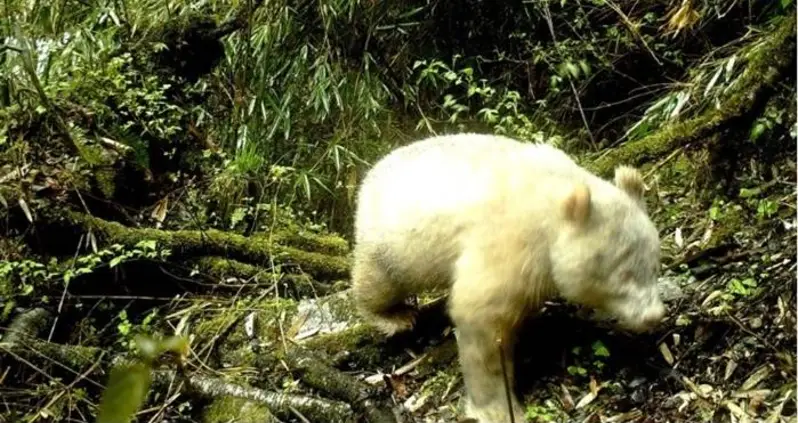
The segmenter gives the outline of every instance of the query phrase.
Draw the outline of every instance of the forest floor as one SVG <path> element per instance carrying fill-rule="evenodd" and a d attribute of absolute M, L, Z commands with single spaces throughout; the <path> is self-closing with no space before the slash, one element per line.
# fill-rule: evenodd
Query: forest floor
<path fill-rule="evenodd" d="M 614 332 L 611 328 L 578 316 L 575 308 L 558 302 L 550 303 L 541 317 L 529 322 L 518 350 L 516 371 L 520 392 L 524 394 L 529 421 L 623 422 L 796 421 L 796 312 L 795 163 L 791 158 L 781 162 L 771 183 L 760 182 L 756 165 L 740 174 L 744 193 L 741 200 L 703 205 L 679 177 L 660 184 L 654 195 L 660 202 L 653 214 L 661 230 L 667 268 L 661 284 L 670 312 L 661 329 L 641 337 Z M 350 370 L 389 390 L 394 400 L 422 421 L 452 421 L 463 388 L 452 346 L 454 336 L 449 325 L 438 329 L 432 346 L 411 342 L 394 357 L 396 365 Z M 733 231 L 730 242 L 708 248 L 702 247 L 719 231 Z M 782 212 L 770 214 L 765 210 L 777 210 Z"/>
<path fill-rule="evenodd" d="M 735 175 L 742 187 L 736 199 L 703 198 L 696 188 L 697 161 L 685 152 L 662 162 L 650 190 L 651 214 L 661 231 L 665 268 L 660 284 L 670 312 L 660 328 L 643 336 L 620 333 L 586 311 L 557 301 L 548 303 L 541 316 L 529 321 L 518 345 L 516 368 L 518 390 L 525 400 L 528 421 L 628 422 L 796 422 L 796 314 L 795 161 L 788 157 L 770 167 L 771 179 L 764 181 L 762 165 L 754 161 Z M 388 339 L 374 332 L 354 314 L 345 283 L 328 295 L 312 295 L 299 301 L 272 298 L 274 290 L 267 287 L 259 297 L 217 298 L 186 308 L 181 301 L 168 313 L 170 325 L 179 328 L 186 319 L 203 321 L 194 331 L 198 357 L 209 357 L 212 349 L 225 370 L 216 370 L 232 380 L 245 379 L 261 388 L 299 395 L 315 395 L 328 389 L 323 383 L 310 390 L 285 365 L 265 358 L 269 350 L 290 351 L 288 345 L 301 344 L 330 358 L 330 365 L 374 388 L 378 395 L 387 396 L 400 421 L 455 422 L 463 392 L 453 328 L 442 310 L 442 296 L 433 294 L 418 299 L 428 312 L 415 331 Z"/>

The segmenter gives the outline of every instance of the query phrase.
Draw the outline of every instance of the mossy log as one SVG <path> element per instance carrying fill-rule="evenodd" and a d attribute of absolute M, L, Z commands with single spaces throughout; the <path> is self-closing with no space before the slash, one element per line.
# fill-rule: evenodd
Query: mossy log
<path fill-rule="evenodd" d="M 240 398 L 229 396 L 223 396 L 216 399 L 204 410 L 202 422 L 205 423 L 277 423 L 279 421 L 271 412 L 268 408 L 257 402 Z"/>
<path fill-rule="evenodd" d="M 30 362 L 44 361 L 50 363 L 56 363 L 59 367 L 64 368 L 76 375 L 83 373 L 83 369 L 87 368 L 102 359 L 103 350 L 98 348 L 75 345 L 68 345 L 45 341 L 38 337 L 48 324 L 52 315 L 43 308 L 34 308 L 16 316 L 3 335 L 0 345 L 0 352 L 8 355 L 18 360 L 24 360 Z"/>
<path fill-rule="evenodd" d="M 272 414 L 285 419 L 292 417 L 297 413 L 312 421 L 319 422 L 346 422 L 355 421 L 351 406 L 343 402 L 320 399 L 304 396 L 265 391 L 260 389 L 233 384 L 222 380 L 198 375 L 183 377 L 181 373 L 171 370 L 154 370 L 153 375 L 153 386 L 156 390 L 161 386 L 170 386 L 176 378 L 185 381 L 190 389 L 201 396 L 214 398 L 231 397 L 248 400 L 266 406 L 258 421 L 268 421 L 273 420 Z M 108 361 L 104 360 L 104 351 L 99 348 L 60 344 L 46 341 L 38 338 L 50 320 L 50 314 L 42 308 L 35 308 L 20 314 L 12 321 L 0 342 L 0 352 L 29 363 L 53 363 L 82 378 L 92 374 L 101 373 L 106 367 L 124 365 L 130 359 L 124 355 L 117 356 Z M 366 409 L 362 411 L 370 416 L 374 411 Z M 374 405 L 366 401 L 364 405 Z"/>
<path fill-rule="evenodd" d="M 191 390 L 201 396 L 216 398 L 231 397 L 249 400 L 266 406 L 271 413 L 278 418 L 285 419 L 296 417 L 296 413 L 313 422 L 352 422 L 356 421 L 352 408 L 347 403 L 314 398 L 305 396 L 266 391 L 256 388 L 243 386 L 227 382 L 220 379 L 197 375 L 193 375 L 183 379 Z M 153 387 L 168 386 L 179 376 L 173 371 L 158 370 L 153 373 Z M 261 421 L 268 421 L 270 416 L 266 413 Z"/>
<path fill-rule="evenodd" d="M 287 296 L 297 298 L 312 296 L 323 296 L 332 294 L 335 290 L 332 284 L 318 281 L 306 274 L 276 274 L 277 280 L 274 280 L 275 274 L 267 269 L 230 259 L 215 256 L 211 257 L 201 257 L 190 261 L 201 273 L 219 280 L 226 280 L 230 278 L 236 278 L 245 281 L 254 281 L 261 284 L 276 283 L 280 296 Z"/>
<path fill-rule="evenodd" d="M 396 423 L 396 418 L 391 411 L 387 403 L 379 398 L 378 394 L 374 388 L 335 369 L 320 356 L 305 348 L 295 346 L 283 357 L 293 373 L 301 379 L 303 383 L 316 389 L 334 398 L 344 401 L 352 406 L 354 410 L 364 415 L 366 421 L 372 423 Z"/>
<path fill-rule="evenodd" d="M 584 164 L 589 169 L 604 177 L 611 176 L 616 166 L 621 164 L 632 165 L 640 165 L 664 156 L 680 147 L 712 137 L 744 119 L 752 111 L 765 103 L 784 74 L 795 67 L 796 19 L 793 15 L 783 19 L 771 34 L 765 37 L 758 51 L 751 56 L 745 70 L 737 83 L 737 88 L 720 110 L 712 108 L 691 119 L 672 124 L 644 138 L 626 143 L 615 149 L 608 150 L 597 157 L 588 157 Z"/>
<path fill-rule="evenodd" d="M 319 280 L 335 280 L 348 276 L 350 263 L 346 256 L 325 254 L 270 242 L 264 237 L 250 238 L 236 234 L 213 229 L 203 230 L 181 230 L 173 231 L 148 228 L 131 228 L 118 223 L 75 212 L 68 211 L 60 213 L 54 212 L 45 217 L 45 227 L 40 229 L 42 235 L 53 235 L 47 233 L 48 229 L 60 236 L 79 233 L 91 231 L 99 243 L 115 244 L 131 247 L 143 240 L 154 240 L 162 247 L 170 249 L 173 256 L 184 259 L 206 256 L 220 256 L 246 263 L 269 268 L 273 265 L 296 269 Z"/>

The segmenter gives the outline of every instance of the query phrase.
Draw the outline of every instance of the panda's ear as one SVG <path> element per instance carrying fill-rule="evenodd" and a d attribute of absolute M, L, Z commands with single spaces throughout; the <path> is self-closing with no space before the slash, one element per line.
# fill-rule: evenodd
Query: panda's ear
<path fill-rule="evenodd" d="M 617 187 L 626 193 L 640 205 L 645 210 L 645 199 L 644 195 L 645 191 L 645 184 L 642 176 L 638 170 L 632 167 L 622 165 L 615 168 L 614 182 Z"/>
<path fill-rule="evenodd" d="M 575 224 L 580 226 L 586 223 L 590 216 L 591 210 L 591 194 L 589 189 L 586 184 L 579 183 L 573 188 L 564 201 L 564 213 L 567 220 Z"/>

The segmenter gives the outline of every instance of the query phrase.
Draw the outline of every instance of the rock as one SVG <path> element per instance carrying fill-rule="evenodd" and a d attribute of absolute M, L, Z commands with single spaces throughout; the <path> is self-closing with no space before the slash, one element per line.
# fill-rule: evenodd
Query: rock
<path fill-rule="evenodd" d="M 296 334 L 293 339 L 298 342 L 322 334 L 328 334 L 341 332 L 362 322 L 355 310 L 349 290 L 339 292 L 324 297 L 309 299 L 304 299 L 299 302 L 297 312 L 292 321 L 291 326 Z"/>
<path fill-rule="evenodd" d="M 682 287 L 684 285 L 693 283 L 696 279 L 694 277 L 687 275 L 669 275 L 660 277 L 657 283 L 658 288 L 663 301 L 666 302 L 670 302 L 684 297 L 684 291 Z"/>

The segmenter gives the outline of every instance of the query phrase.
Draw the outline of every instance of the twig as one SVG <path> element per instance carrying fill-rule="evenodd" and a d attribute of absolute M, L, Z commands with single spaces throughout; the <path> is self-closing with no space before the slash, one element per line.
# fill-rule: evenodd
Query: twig
<path fill-rule="evenodd" d="M 644 38 L 640 34 L 635 26 L 624 12 L 615 4 L 611 1 L 607 0 L 605 4 L 618 14 L 623 22 L 628 28 L 630 32 L 640 40 L 645 48 L 650 54 L 657 64 L 661 66 L 662 64 L 661 62 L 654 53 L 648 45 Z"/>
<path fill-rule="evenodd" d="M 510 423 L 515 423 L 514 412 L 512 403 L 512 399 L 509 381 L 506 366 L 504 351 L 502 344 L 502 339 L 499 339 L 497 345 L 500 355 L 500 360 L 502 371 L 503 376 L 503 380 L 507 402 L 510 419 Z"/>
<path fill-rule="evenodd" d="M 119 142 L 106 137 L 98 137 L 99 141 L 103 144 L 122 154 L 126 154 L 132 152 L 133 148 L 127 145 L 123 144 Z"/>
<path fill-rule="evenodd" d="M 765 339 L 760 336 L 747 328 L 736 318 L 727 311 L 723 311 L 729 319 L 738 326 L 738 328 L 747 334 L 754 337 L 761 342 L 766 346 L 775 352 L 780 352 L 778 349 Z"/>
<path fill-rule="evenodd" d="M 57 309 L 47 340 L 49 342 L 51 341 L 60 316 L 62 311 L 66 295 L 68 291 L 69 285 L 70 280 L 64 279 L 64 286 L 60 300 Z M 81 236 L 78 242 L 78 248 L 76 248 L 70 268 L 70 270 L 74 270 L 75 264 L 77 261 L 80 249 L 79 247 L 83 240 L 85 235 L 81 233 Z"/>
<path fill-rule="evenodd" d="M 669 155 L 664 159 L 655 164 L 644 176 L 644 180 L 647 179 L 656 171 L 679 154 L 686 146 L 684 147 L 680 147 L 675 150 Z"/>

